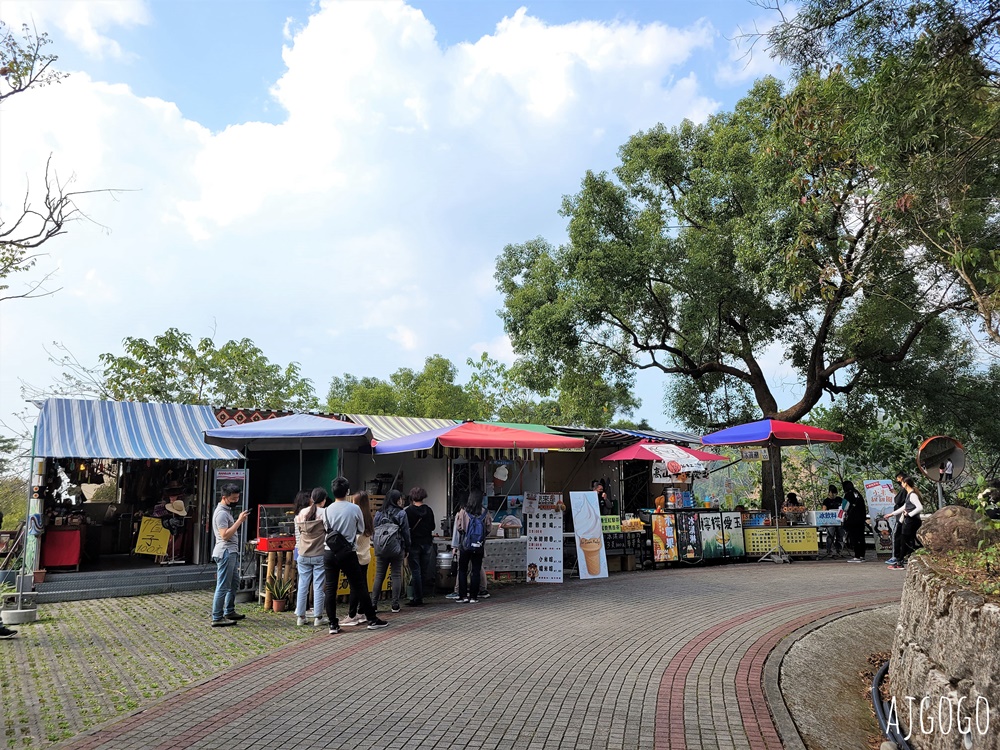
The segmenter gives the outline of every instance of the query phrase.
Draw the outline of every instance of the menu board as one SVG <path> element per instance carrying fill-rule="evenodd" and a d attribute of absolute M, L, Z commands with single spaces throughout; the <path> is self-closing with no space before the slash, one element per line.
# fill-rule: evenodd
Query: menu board
<path fill-rule="evenodd" d="M 524 497 L 523 508 L 523 524 L 526 537 L 526 571 L 528 583 L 563 583 L 563 514 L 561 510 L 562 494 L 527 493 Z"/>

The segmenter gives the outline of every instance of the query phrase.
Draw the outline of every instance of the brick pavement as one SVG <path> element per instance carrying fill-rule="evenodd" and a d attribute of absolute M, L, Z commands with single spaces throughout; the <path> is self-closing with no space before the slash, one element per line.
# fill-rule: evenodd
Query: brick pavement
<path fill-rule="evenodd" d="M 880 564 L 797 563 L 783 566 L 755 564 L 619 574 L 606 581 L 573 581 L 560 586 L 510 588 L 479 605 L 458 605 L 442 599 L 423 610 L 391 615 L 391 627 L 373 632 L 348 627 L 337 637 L 320 633 L 175 694 L 145 710 L 59 746 L 68 750 L 263 748 L 484 748 L 528 750 L 609 748 L 615 750 L 769 750 L 782 746 L 762 693 L 763 667 L 768 654 L 786 633 L 825 615 L 899 599 L 903 577 L 889 575 Z M 206 629 L 205 637 L 224 639 L 234 629 Z"/>

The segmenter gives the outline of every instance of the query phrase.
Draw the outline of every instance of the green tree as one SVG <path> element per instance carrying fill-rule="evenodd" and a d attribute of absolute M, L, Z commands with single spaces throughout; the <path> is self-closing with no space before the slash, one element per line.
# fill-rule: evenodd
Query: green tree
<path fill-rule="evenodd" d="M 325 407 L 332 413 L 352 413 L 454 419 L 470 419 L 474 408 L 462 385 L 456 383 L 457 369 L 451 361 L 440 355 L 428 356 L 421 371 L 417 372 L 409 368 L 401 368 L 392 373 L 387 381 L 372 377 L 358 378 L 350 374 L 332 377 Z"/>
<path fill-rule="evenodd" d="M 553 387 L 572 377 L 598 378 L 618 389 L 627 386 L 637 368 L 693 380 L 706 408 L 700 413 L 680 398 L 672 406 L 694 428 L 726 425 L 732 413 L 799 421 L 827 394 L 851 393 L 870 368 L 903 363 L 924 331 L 969 302 L 946 283 L 925 284 L 938 274 L 934 262 L 885 221 L 871 188 L 874 177 L 848 148 L 808 138 L 779 120 L 799 91 L 787 94 L 779 82 L 769 79 L 757 83 L 732 112 L 714 116 L 704 125 L 660 126 L 636 135 L 623 147 L 615 178 L 587 172 L 579 194 L 564 199 L 562 212 L 569 220 L 569 243 L 557 249 L 540 239 L 504 248 L 495 275 L 504 298 L 504 325 L 535 387 Z M 779 354 L 795 374 L 798 400 L 781 409 L 764 356 Z M 814 100 L 830 96 L 824 80 L 810 82 Z M 720 413 L 712 404 L 726 404 L 730 413 Z"/>
<path fill-rule="evenodd" d="M 125 353 L 121 355 L 106 353 L 99 356 L 102 367 L 101 387 L 111 399 L 175 403 L 226 405 L 268 409 L 310 410 L 316 408 L 317 402 L 311 381 L 302 377 L 299 365 L 293 362 L 283 367 L 268 360 L 261 350 L 248 339 L 229 341 L 218 348 L 211 338 L 203 338 L 194 344 L 190 335 L 173 328 L 150 340 L 129 336 L 123 342 Z"/>
<path fill-rule="evenodd" d="M 472 405 L 472 411 L 476 419 L 516 423 L 559 424 L 569 421 L 563 415 L 558 399 L 539 397 L 520 381 L 515 368 L 511 368 L 483 352 L 478 359 L 468 359 L 467 363 L 471 370 L 470 378 L 465 387 Z"/>
<path fill-rule="evenodd" d="M 769 32 L 772 51 L 797 67 L 801 78 L 816 77 L 818 70 L 849 82 L 825 101 L 814 119 L 796 117 L 802 102 L 793 107 L 789 119 L 804 124 L 815 138 L 849 147 L 878 179 L 871 187 L 886 216 L 907 232 L 913 244 L 927 247 L 969 292 L 986 334 L 1000 344 L 1000 225 L 995 197 L 1000 189 L 1000 104 L 996 92 L 1000 79 L 1000 10 L 995 3 L 975 0 L 805 0 L 795 14 Z M 832 130 L 826 126 L 832 112 L 842 125 Z"/>

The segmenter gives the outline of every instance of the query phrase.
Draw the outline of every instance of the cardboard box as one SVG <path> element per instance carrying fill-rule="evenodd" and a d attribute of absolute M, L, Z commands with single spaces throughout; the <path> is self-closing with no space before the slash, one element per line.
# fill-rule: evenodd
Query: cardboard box
<path fill-rule="evenodd" d="M 622 562 L 622 571 L 636 571 L 636 557 L 633 555 L 625 555 L 621 558 Z"/>

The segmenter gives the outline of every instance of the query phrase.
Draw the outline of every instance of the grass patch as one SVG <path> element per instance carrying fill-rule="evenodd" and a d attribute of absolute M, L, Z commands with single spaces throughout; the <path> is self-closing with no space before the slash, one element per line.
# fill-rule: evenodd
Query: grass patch
<path fill-rule="evenodd" d="M 1000 603 L 1000 545 L 992 545 L 973 551 L 954 551 L 933 555 L 925 555 L 928 561 L 939 575 L 982 596 L 991 602 Z"/>
<path fill-rule="evenodd" d="M 251 603 L 238 607 L 247 617 L 238 627 L 212 630 L 209 626 L 212 597 L 210 590 L 43 605 L 39 621 L 18 627 L 18 637 L 5 643 L 7 659 L 0 660 L 0 747 L 21 750 L 42 748 L 153 702 L 172 691 L 201 680 L 221 674 L 238 665 L 291 643 L 303 641 L 317 632 L 314 628 L 296 628 L 294 614 L 276 616 Z"/>

